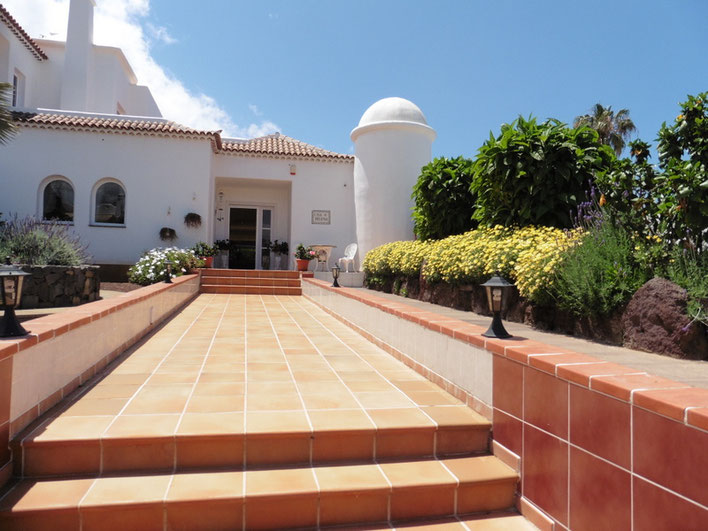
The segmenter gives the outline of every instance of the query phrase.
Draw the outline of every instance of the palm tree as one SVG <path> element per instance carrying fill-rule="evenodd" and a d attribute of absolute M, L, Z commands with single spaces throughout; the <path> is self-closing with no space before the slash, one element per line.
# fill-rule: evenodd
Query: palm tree
<path fill-rule="evenodd" d="M 6 144 L 16 132 L 16 128 L 13 122 L 11 108 L 9 103 L 13 88 L 9 83 L 0 83 L 0 144 Z"/>
<path fill-rule="evenodd" d="M 576 117 L 574 123 L 574 127 L 585 126 L 595 129 L 598 133 L 600 142 L 610 146 L 615 152 L 618 157 L 625 146 L 626 141 L 636 129 L 627 109 L 622 109 L 616 113 L 613 111 L 611 106 L 605 107 L 598 103 L 593 106 L 592 113 Z"/>

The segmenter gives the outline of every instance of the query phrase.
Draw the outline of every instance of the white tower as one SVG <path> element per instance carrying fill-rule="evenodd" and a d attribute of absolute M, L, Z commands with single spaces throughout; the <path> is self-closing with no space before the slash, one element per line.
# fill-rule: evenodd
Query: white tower
<path fill-rule="evenodd" d="M 414 104 L 406 99 L 392 97 L 377 101 L 366 110 L 357 126 L 350 134 L 355 146 L 354 185 L 357 241 L 360 260 L 373 248 L 388 242 L 400 240 L 411 240 L 414 236 L 412 214 L 413 203 L 411 196 L 415 184 L 423 166 L 430 162 L 432 143 L 436 136 L 435 131 L 429 126 L 421 110 Z"/>
<path fill-rule="evenodd" d="M 93 21 L 95 0 L 71 0 L 70 4 L 68 28 L 62 77 L 62 82 L 60 108 L 65 110 L 84 111 L 88 109 L 89 80 L 89 73 L 93 43 Z"/>

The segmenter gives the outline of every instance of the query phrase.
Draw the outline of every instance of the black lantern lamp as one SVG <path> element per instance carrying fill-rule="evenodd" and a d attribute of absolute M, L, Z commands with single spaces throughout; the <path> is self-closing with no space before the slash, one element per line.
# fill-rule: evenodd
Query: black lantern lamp
<path fill-rule="evenodd" d="M 331 270 L 333 279 L 333 282 L 332 287 L 340 287 L 338 280 L 340 272 L 341 271 L 339 266 L 335 265 L 336 266 L 333 266 Z"/>
<path fill-rule="evenodd" d="M 167 259 L 164 263 L 165 267 L 165 278 L 164 282 L 167 283 L 173 283 L 171 279 L 172 275 L 172 268 L 173 262 L 168 260 Z"/>
<path fill-rule="evenodd" d="M 486 290 L 490 310 L 493 314 L 493 319 L 491 324 L 487 331 L 481 335 L 485 337 L 497 338 L 504 339 L 512 337 L 504 328 L 501 317 L 501 312 L 504 305 L 506 293 L 513 285 L 503 278 L 497 273 L 482 285 Z"/>
<path fill-rule="evenodd" d="M 28 335 L 28 333 L 19 323 L 15 314 L 14 308 L 19 306 L 21 298 L 24 277 L 30 275 L 16 266 L 12 266 L 8 257 L 5 265 L 0 266 L 0 308 L 5 310 L 4 316 L 0 321 L 0 337 L 15 337 Z"/>

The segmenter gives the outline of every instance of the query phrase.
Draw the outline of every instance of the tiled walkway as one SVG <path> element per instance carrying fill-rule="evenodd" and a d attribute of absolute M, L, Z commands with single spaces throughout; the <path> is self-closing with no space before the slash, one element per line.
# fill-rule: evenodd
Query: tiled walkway
<path fill-rule="evenodd" d="M 180 315 L 138 348 L 113 371 L 42 429 L 40 438 L 62 437 L 78 431 L 93 436 L 113 437 L 138 433 L 164 434 L 201 432 L 205 428 L 240 429 L 248 433 L 288 427 L 295 430 L 355 425 L 365 427 L 394 425 L 412 419 L 434 425 L 436 416 L 446 415 L 450 408 L 466 411 L 461 403 L 301 297 L 226 295 L 202 295 Z"/>
<path fill-rule="evenodd" d="M 385 522 L 454 515 L 453 521 L 434 524 L 460 529 L 531 529 L 524 519 L 513 514 L 513 496 L 519 476 L 487 451 L 491 423 L 301 296 L 202 294 L 157 332 L 129 352 L 97 383 L 84 391 L 14 443 L 25 479 L 0 500 L 0 528 L 5 517 L 18 528 L 62 517 L 66 528 L 96 529 L 159 528 L 255 528 L 314 527 L 361 522 Z M 464 515 L 498 510 L 484 522 Z"/>

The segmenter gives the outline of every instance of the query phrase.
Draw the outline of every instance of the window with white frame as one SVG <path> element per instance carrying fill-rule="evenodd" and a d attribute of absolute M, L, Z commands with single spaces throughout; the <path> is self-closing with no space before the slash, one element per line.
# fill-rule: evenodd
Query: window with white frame
<path fill-rule="evenodd" d="M 12 86 L 13 90 L 12 95 L 12 107 L 23 107 L 25 99 L 25 76 L 18 70 L 16 69 L 14 70 Z"/>
<path fill-rule="evenodd" d="M 96 188 L 94 196 L 93 222 L 97 224 L 104 224 L 125 225 L 125 212 L 126 196 L 124 187 L 119 183 L 115 181 L 107 181 L 102 183 Z"/>
<path fill-rule="evenodd" d="M 51 178 L 46 184 L 42 192 L 42 220 L 55 221 L 74 222 L 74 188 L 68 180 L 61 178 Z"/>

